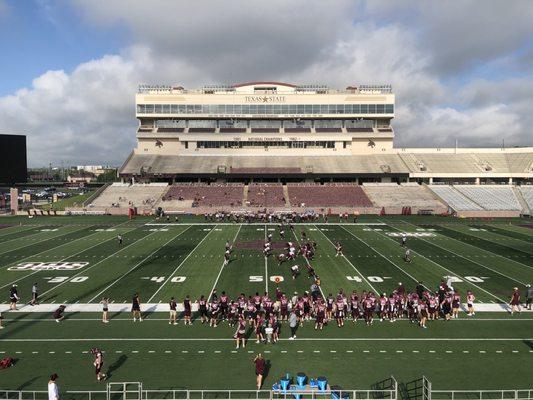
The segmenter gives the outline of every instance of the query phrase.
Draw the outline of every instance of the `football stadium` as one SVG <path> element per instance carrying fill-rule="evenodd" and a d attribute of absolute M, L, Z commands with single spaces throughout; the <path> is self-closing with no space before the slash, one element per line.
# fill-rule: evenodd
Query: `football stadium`
<path fill-rule="evenodd" d="M 0 399 L 38 400 L 47 398 L 46 383 L 51 372 L 57 372 L 65 400 L 259 399 L 533 399 L 533 315 L 531 311 L 533 272 L 533 148 L 395 148 L 395 96 L 391 85 L 356 85 L 340 90 L 321 85 L 301 85 L 277 82 L 251 82 L 190 90 L 180 86 L 141 85 L 136 95 L 137 144 L 118 171 L 118 182 L 104 184 L 81 203 L 59 211 L 28 208 L 19 210 L 17 186 L 11 190 L 11 214 L 0 219 L 1 355 Z"/>

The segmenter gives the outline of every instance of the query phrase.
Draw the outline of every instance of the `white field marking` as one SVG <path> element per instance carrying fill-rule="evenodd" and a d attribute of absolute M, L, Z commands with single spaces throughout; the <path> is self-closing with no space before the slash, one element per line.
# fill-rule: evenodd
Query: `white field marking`
<path fill-rule="evenodd" d="M 373 289 L 374 293 L 380 293 L 374 287 L 366 278 L 366 277 L 362 275 L 356 267 L 349 261 L 347 257 L 343 254 L 342 256 L 352 267 L 361 278 Z M 334 243 L 324 234 L 322 230 L 319 230 L 323 235 L 329 242 L 334 247 L 335 247 Z"/>
<path fill-rule="evenodd" d="M 518 280 L 491 268 L 480 263 L 470 258 L 464 256 L 449 249 L 443 247 L 437 244 L 433 241 L 428 241 L 421 237 L 416 237 L 419 239 L 423 241 L 431 244 L 457 256 L 482 267 L 498 274 L 511 280 L 521 284 L 524 286 L 527 284 Z"/>
<path fill-rule="evenodd" d="M 268 259 L 266 255 L 264 256 L 265 272 L 265 290 L 268 294 Z M 267 227 L 265 224 L 264 229 L 264 238 L 266 244 L 267 238 Z"/>
<path fill-rule="evenodd" d="M 396 353 L 403 353 L 403 350 L 396 350 Z"/>
<path fill-rule="evenodd" d="M 42 297 L 52 291 L 59 287 L 68 282 L 73 278 L 77 277 L 81 274 L 85 274 L 89 270 L 93 268 L 109 258 L 114 256 L 121 251 L 125 249 L 131 245 L 138 242 L 138 241 L 142 240 L 151 235 L 151 233 L 138 240 L 127 245 L 123 247 L 117 251 L 106 257 L 92 265 L 87 266 L 89 267 L 83 269 L 79 272 L 68 278 L 69 279 L 58 284 L 54 286 L 48 290 L 39 295 Z M 111 238 L 103 241 L 98 244 L 101 244 L 116 238 L 112 237 Z M 134 228 L 131 230 L 126 232 L 130 232 L 138 228 Z M 85 249 L 87 250 L 91 248 Z"/>
<path fill-rule="evenodd" d="M 484 350 L 479 350 L 479 353 L 486 353 L 486 351 Z"/>
<path fill-rule="evenodd" d="M 5 244 L 15 240 L 24 239 L 26 239 L 32 236 L 36 235 L 40 233 L 43 233 L 43 231 L 39 231 L 32 234 L 15 238 L 6 241 L 2 241 L 0 244 Z M 28 231 L 29 230 L 34 228 L 32 227 L 30 227 L 30 228 L 22 230 L 18 231 L 20 232 L 14 232 L 16 233 Z M 4 252 L 0 252 L 0 254 L 1 254 L 14 250 L 18 249 L 17 248 L 13 249 L 14 248 L 10 248 L 10 249 Z M 4 235 L 1 235 L 0 238 L 1 239 Z M 24 246 L 23 246 L 19 248 L 26 247 Z"/>
<path fill-rule="evenodd" d="M 172 226 L 176 227 L 186 225 L 202 226 L 206 226 L 213 225 L 214 222 L 195 223 L 191 222 L 177 223 L 156 223 L 148 222 L 141 226 Z M 342 225 L 354 226 L 384 226 L 388 224 L 381 222 L 366 222 L 357 223 L 343 222 Z M 303 222 L 296 222 L 291 224 L 295 226 L 298 225 L 306 226 L 310 225 L 331 226 L 341 225 L 340 223 L 331 223 L 319 222 L 315 223 Z M 244 225 L 248 226 L 259 225 L 277 226 L 279 224 L 276 222 L 260 222 L 254 222 L 250 223 L 241 223 L 237 225 Z M 232 223 L 227 223 L 221 222 L 217 225 L 226 226 L 235 226 L 238 224 Z"/>
<path fill-rule="evenodd" d="M 409 273 L 395 263 L 395 262 L 388 258 L 379 251 L 367 243 L 352 232 L 348 230 L 341 226 L 342 230 L 343 229 L 354 237 L 356 238 L 368 247 L 377 254 L 379 255 L 386 260 L 391 264 L 401 271 L 415 282 L 419 282 L 419 280 L 415 278 Z M 379 232 L 376 233 L 387 238 L 394 241 L 395 240 Z M 426 289 L 430 289 L 427 286 L 423 285 Z M 380 292 L 375 292 L 378 293 Z"/>
<path fill-rule="evenodd" d="M 97 243 L 92 246 L 85 248 L 58 261 L 61 262 L 91 249 L 95 247 L 112 239 L 113 238 L 111 238 L 104 240 Z M 2 289 L 17 282 L 22 280 L 39 272 L 41 272 L 40 270 L 36 270 L 6 285 L 0 287 Z M 95 232 L 95 233 L 76 239 L 70 242 L 69 243 L 70 244 L 79 240 L 87 238 L 101 232 Z M 55 249 L 64 245 L 68 243 L 63 244 L 44 251 L 45 252 L 51 250 Z M 34 257 L 44 252 L 34 255 L 26 258 Z M 19 262 L 24 259 L 16 261 Z M 85 270 L 80 271 L 84 272 Z"/>
<path fill-rule="evenodd" d="M 445 238 L 450 239 L 469 246 L 482 251 L 486 253 L 490 256 L 494 256 L 499 257 L 517 264 L 521 265 L 530 269 L 533 269 L 533 267 L 514 260 L 510 258 L 508 258 L 499 254 L 495 253 L 489 251 L 478 247 L 469 243 L 461 241 L 452 237 L 449 237 L 445 235 L 441 235 Z M 406 221 L 402 220 L 401 221 L 409 225 L 416 226 Z M 461 231 L 456 231 L 459 232 Z"/>
<path fill-rule="evenodd" d="M 59 341 L 72 342 L 87 342 L 110 341 L 124 342 L 131 341 L 176 342 L 189 342 L 230 341 L 234 341 L 234 338 L 43 338 L 39 339 L 35 338 L 26 338 L 20 339 L 4 338 L 1 342 L 55 342 Z M 533 338 L 391 338 L 377 338 L 373 337 L 367 338 L 359 337 L 361 338 L 298 338 L 298 341 L 314 341 L 318 342 L 322 341 L 326 342 L 333 341 L 382 341 L 427 342 L 453 341 L 462 342 L 485 341 L 489 342 L 506 341 L 522 341 L 526 340 L 531 341 Z M 291 339 L 286 338 L 278 340 L 287 341 Z M 370 352 L 367 350 L 364 352 Z"/>
<path fill-rule="evenodd" d="M 300 241 L 297 235 L 295 230 L 294 230 L 291 232 L 299 246 L 300 245 Z M 319 286 L 318 286 L 321 293 L 323 299 L 326 299 L 326 297 L 324 293 L 321 285 Z M 302 255 L 308 266 L 312 266 L 311 265 L 309 261 L 306 257 Z"/>
<path fill-rule="evenodd" d="M 188 227 L 167 241 L 161 246 L 157 248 L 147 256 L 145 257 L 138 263 L 131 268 L 124 274 L 115 280 L 105 288 L 92 298 L 89 301 L 89 303 L 93 302 L 97 298 L 98 298 L 106 291 L 113 286 L 119 281 L 123 278 L 128 275 L 139 266 L 143 264 L 147 260 L 164 247 L 169 243 L 174 240 L 185 232 L 192 227 L 189 225 Z"/>
<path fill-rule="evenodd" d="M 441 265 L 429 258 L 419 253 L 412 249 L 411 249 L 414 254 L 418 254 L 421 257 L 429 261 L 442 269 L 455 276 L 466 281 L 467 281 L 464 277 L 462 277 L 454 272 L 445 267 Z M 472 285 L 503 303 L 507 303 L 505 301 L 488 291 L 472 282 L 469 281 L 467 282 Z M 392 226 L 388 226 L 393 229 L 398 230 L 398 229 Z M 378 233 L 379 234 L 384 237 L 388 238 L 388 236 Z"/>
<path fill-rule="evenodd" d="M 147 352 L 152 354 L 156 352 L 153 350 L 150 350 Z"/>
<path fill-rule="evenodd" d="M 30 224 L 26 225 L 22 225 L 24 226 L 19 225 L 15 225 L 0 229 L 0 239 L 4 236 L 9 235 L 15 233 L 19 233 L 27 231 L 35 228 L 39 226 L 37 225 L 33 225 Z M 27 229 L 22 229 L 16 230 L 16 228 L 21 228 L 23 227 Z M 13 232 L 10 231 L 13 230 Z"/>
<path fill-rule="evenodd" d="M 0 252 L 0 255 L 12 251 L 22 249 L 26 247 L 33 246 L 44 241 L 53 239 L 61 237 L 70 233 L 72 233 L 83 230 L 83 228 L 79 229 L 77 229 L 59 234 L 59 235 L 52 236 L 48 236 L 45 238 L 41 240 L 28 244 L 18 247 L 13 248 L 9 248 L 8 250 Z M 21 260 L 23 260 L 29 257 L 26 257 Z M 95 225 L 93 225 L 88 226 L 91 227 Z M 64 245 L 63 243 L 62 245 L 56 247 L 58 247 Z M 51 250 L 49 249 L 48 249 L 44 251 Z M 42 253 L 42 252 L 37 254 L 37 255 Z M 41 233 L 43 232 L 38 232 Z"/>
<path fill-rule="evenodd" d="M 346 353 L 352 353 L 355 351 L 351 350 L 346 350 Z"/>
<path fill-rule="evenodd" d="M 204 237 L 193 249 L 183 260 L 174 270 L 169 276 L 160 286 L 148 300 L 148 304 L 161 290 L 165 285 L 167 283 L 171 280 L 173 276 L 181 267 L 186 261 L 196 250 L 204 241 L 215 229 L 211 229 Z"/>
<path fill-rule="evenodd" d="M 70 244 L 79 240 L 88 238 L 98 233 L 94 233 L 89 235 L 81 237 L 77 239 L 47 249 L 41 252 L 19 259 L 14 262 L 6 264 L 1 268 L 10 266 L 30 258 L 35 257 L 41 254 L 49 251 L 54 250 L 65 245 Z M 35 271 L 31 273 L 11 282 L 8 284 L 0 287 L 2 289 L 13 284 L 19 281 L 40 271 Z M 50 239 L 54 239 L 58 237 L 66 235 L 70 233 L 81 231 L 83 229 L 80 229 L 69 232 L 67 232 L 61 235 L 55 236 L 51 238 L 46 239 L 46 240 Z M 80 253 L 79 252 L 62 259 L 61 261 Z M 93 224 L 88 227 L 94 226 Z"/>
<path fill-rule="evenodd" d="M 286 350 L 282 350 L 281 353 L 287 353 L 287 351 Z"/>
<path fill-rule="evenodd" d="M 224 261 L 223 261 L 219 272 L 216 278 L 212 288 L 208 297 L 208 301 L 209 301 L 211 297 L 221 275 L 224 268 Z M 238 229 L 235 235 L 231 244 L 233 245 L 235 242 L 242 227 L 242 224 L 240 224 Z"/>

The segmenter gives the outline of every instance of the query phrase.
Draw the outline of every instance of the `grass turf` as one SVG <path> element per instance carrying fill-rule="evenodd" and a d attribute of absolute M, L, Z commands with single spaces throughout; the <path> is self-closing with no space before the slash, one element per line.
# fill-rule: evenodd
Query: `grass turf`
<path fill-rule="evenodd" d="M 438 389 L 491 389 L 532 387 L 533 382 L 527 378 L 533 350 L 532 338 L 533 324 L 531 314 L 512 316 L 502 313 L 486 313 L 448 323 L 431 320 L 427 331 L 405 321 L 376 323 L 371 327 L 349 323 L 342 329 L 329 325 L 321 332 L 313 331 L 311 322 L 301 328 L 296 341 L 283 340 L 277 345 L 248 343 L 246 350 L 235 351 L 231 338 L 234 330 L 223 323 L 216 330 L 196 323 L 192 326 L 168 326 L 166 313 L 152 313 L 145 322 L 134 324 L 126 313 L 115 315 L 109 325 L 100 324 L 95 313 L 68 314 L 67 321 L 57 324 L 47 315 L 33 313 L 4 313 L 6 328 L 0 332 L 0 351 L 18 359 L 16 366 L 0 373 L 0 389 L 43 390 L 50 372 L 59 372 L 63 389 L 102 389 L 103 385 L 94 379 L 88 349 L 97 346 L 106 350 L 106 363 L 112 381 L 143 381 L 145 388 L 218 388 L 251 389 L 254 381 L 251 359 L 256 352 L 263 351 L 272 364 L 264 386 L 268 387 L 284 373 L 303 371 L 312 376 L 326 375 L 332 383 L 348 388 L 366 388 L 392 374 L 403 383 L 426 374 Z M 166 303 L 172 295 L 181 301 L 186 294 L 195 299 L 202 294 L 208 296 L 215 287 L 233 297 L 241 293 L 272 292 L 278 287 L 289 294 L 308 290 L 311 283 L 303 272 L 296 280 L 291 279 L 288 262 L 279 267 L 273 258 L 264 259 L 261 247 L 266 235 L 272 232 L 275 245 L 283 242 L 273 224 L 197 224 L 203 217 L 181 216 L 179 224 L 148 225 L 154 219 L 143 217 L 130 221 L 122 217 L 81 217 L 3 218 L 0 233 L 0 287 L 7 303 L 9 286 L 16 281 L 24 303 L 28 300 L 32 284 L 38 282 L 42 303 L 97 303 L 104 295 L 119 303 L 129 303 L 133 293 L 138 291 L 143 302 Z M 480 303 L 507 302 L 513 286 L 523 287 L 533 281 L 533 231 L 524 227 L 526 220 L 469 221 L 434 217 L 382 217 L 362 216 L 358 222 L 385 225 L 317 224 L 297 225 L 294 234 L 287 230 L 285 240 L 298 241 L 302 228 L 318 246 L 313 266 L 322 279 L 322 292 L 335 294 L 340 289 L 391 292 L 401 280 L 411 291 L 419 280 L 433 290 L 444 276 L 453 275 L 458 282 L 453 285 L 462 293 L 472 289 Z M 80 270 L 14 271 L 8 270 L 22 262 L 85 261 L 89 264 Z M 407 239 L 414 256 L 411 265 L 402 261 L 403 251 L 394 235 L 399 232 L 418 234 Z M 231 263 L 224 267 L 222 258 L 225 241 L 236 241 Z M 345 257 L 335 257 L 333 242 L 342 241 Z M 118 233 L 123 234 L 124 242 L 120 247 L 115 239 Z M 282 338 L 287 339 L 287 326 L 282 327 Z M 301 258 L 296 261 L 304 271 L 305 263 Z"/>

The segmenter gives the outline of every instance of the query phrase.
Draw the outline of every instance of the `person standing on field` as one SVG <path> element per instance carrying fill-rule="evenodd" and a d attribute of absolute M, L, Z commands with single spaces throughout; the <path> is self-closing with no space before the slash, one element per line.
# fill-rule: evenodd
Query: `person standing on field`
<path fill-rule="evenodd" d="M 55 373 L 50 376 L 50 379 L 48 383 L 48 400 L 59 400 L 59 389 L 56 382 L 58 375 Z"/>
<path fill-rule="evenodd" d="M 289 339 L 292 340 L 296 339 L 296 332 L 298 325 L 298 318 L 294 309 L 293 309 L 290 314 L 289 319 L 289 326 L 291 330 L 291 335 Z"/>
<path fill-rule="evenodd" d="M 257 390 L 261 389 L 266 364 L 264 359 L 261 353 L 259 353 L 254 359 L 253 361 L 255 365 L 255 372 L 256 376 Z"/>
<path fill-rule="evenodd" d="M 526 293 L 525 297 L 526 299 L 525 306 L 527 310 L 531 310 L 532 309 L 531 307 L 533 300 L 533 289 L 530 284 L 527 284 L 526 287 Z"/>

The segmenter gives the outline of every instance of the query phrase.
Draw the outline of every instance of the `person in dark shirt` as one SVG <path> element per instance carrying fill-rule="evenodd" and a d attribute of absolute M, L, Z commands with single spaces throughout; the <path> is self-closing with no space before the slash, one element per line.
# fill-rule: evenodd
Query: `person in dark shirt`
<path fill-rule="evenodd" d="M 53 316 L 54 320 L 59 323 L 60 321 L 64 319 L 64 315 L 63 314 L 66 307 L 67 306 L 61 305 L 54 311 Z"/>
<path fill-rule="evenodd" d="M 255 365 L 255 370 L 257 386 L 257 390 L 260 390 L 262 385 L 263 378 L 265 371 L 266 362 L 261 353 L 260 353 L 254 358 L 253 362 Z"/>

